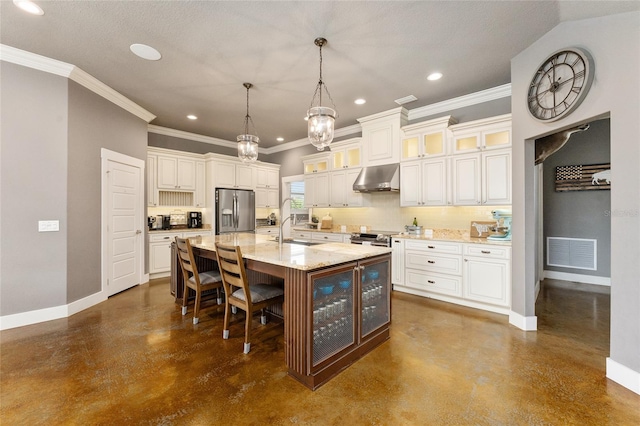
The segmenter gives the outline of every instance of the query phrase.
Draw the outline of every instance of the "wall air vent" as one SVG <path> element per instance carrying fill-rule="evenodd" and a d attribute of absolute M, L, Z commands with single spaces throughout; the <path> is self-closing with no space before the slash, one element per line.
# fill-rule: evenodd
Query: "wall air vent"
<path fill-rule="evenodd" d="M 416 101 L 417 99 L 414 95 L 410 95 L 408 96 L 394 100 L 394 102 L 398 104 L 399 105 L 403 105 L 412 102 Z"/>
<path fill-rule="evenodd" d="M 593 239 L 584 239 L 557 237 L 547 237 L 547 265 L 552 266 L 591 270 L 597 270 L 597 240 Z"/>

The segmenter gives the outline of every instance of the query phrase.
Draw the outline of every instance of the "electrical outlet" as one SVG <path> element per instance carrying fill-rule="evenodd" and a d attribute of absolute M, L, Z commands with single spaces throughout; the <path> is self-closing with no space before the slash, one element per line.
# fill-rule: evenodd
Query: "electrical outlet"
<path fill-rule="evenodd" d="M 54 232 L 59 231 L 59 220 L 49 220 L 45 221 L 38 221 L 38 232 Z"/>

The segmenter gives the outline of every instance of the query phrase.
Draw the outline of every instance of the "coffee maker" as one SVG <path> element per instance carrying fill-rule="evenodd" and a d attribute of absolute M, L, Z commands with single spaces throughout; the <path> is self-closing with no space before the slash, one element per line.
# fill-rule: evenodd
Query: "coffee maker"
<path fill-rule="evenodd" d="M 200 212 L 188 212 L 187 221 L 188 228 L 202 228 L 202 213 Z"/>

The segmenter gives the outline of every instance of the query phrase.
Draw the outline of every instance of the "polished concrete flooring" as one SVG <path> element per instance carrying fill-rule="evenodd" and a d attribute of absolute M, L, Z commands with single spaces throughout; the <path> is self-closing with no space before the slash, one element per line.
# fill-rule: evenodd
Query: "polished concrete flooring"
<path fill-rule="evenodd" d="M 389 425 L 640 425 L 640 396 L 605 378 L 605 359 L 609 354 L 609 294 L 580 291 L 560 282 L 544 284 L 537 305 L 539 332 L 524 332 L 510 325 L 504 316 L 394 292 L 391 339 L 313 393 L 287 375 L 284 363 L 282 324 L 273 322 L 264 327 L 254 320 L 256 331 L 250 354 L 242 354 L 243 330 L 241 313 L 228 341 L 221 338 L 222 316 L 214 308 L 203 311 L 199 324 L 193 326 L 190 314 L 183 318 L 169 293 L 167 280 L 159 280 L 125 291 L 100 304 L 68 318 L 1 332 L 0 419 L 1 425 L 212 425 L 216 424 Z"/>

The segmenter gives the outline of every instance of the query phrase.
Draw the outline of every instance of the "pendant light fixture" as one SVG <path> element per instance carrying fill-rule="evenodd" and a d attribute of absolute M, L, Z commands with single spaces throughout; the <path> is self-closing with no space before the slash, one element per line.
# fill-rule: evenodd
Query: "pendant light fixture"
<path fill-rule="evenodd" d="M 309 110 L 307 111 L 308 133 L 308 137 L 311 143 L 321 152 L 324 148 L 330 145 L 334 137 L 335 123 L 335 119 L 337 115 L 333 101 L 325 83 L 322 81 L 322 48 L 328 41 L 323 38 L 315 38 L 314 44 L 319 47 L 320 53 L 320 69 L 319 80 L 314 93 Z M 322 92 L 323 86 L 334 108 L 322 106 Z M 318 106 L 314 106 L 314 102 L 317 95 L 319 98 Z"/>
<path fill-rule="evenodd" d="M 243 85 L 247 90 L 247 110 L 244 122 L 244 134 L 237 136 L 238 157 L 244 162 L 255 162 L 258 157 L 258 149 L 259 137 L 249 134 L 249 123 L 250 121 L 254 131 L 255 131 L 255 127 L 249 113 L 249 90 L 253 85 L 250 83 L 243 83 Z"/>

